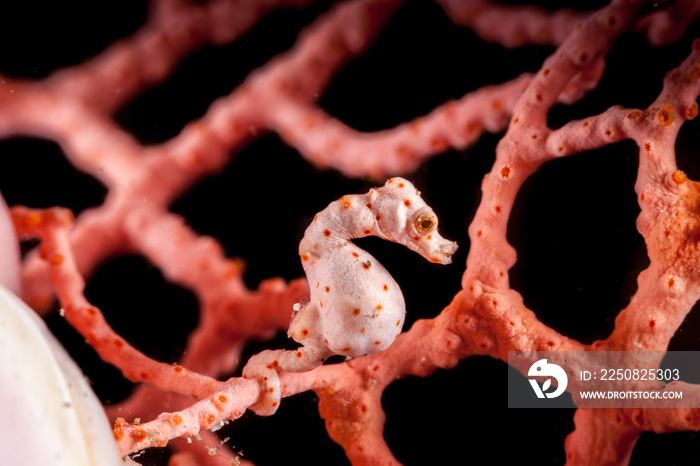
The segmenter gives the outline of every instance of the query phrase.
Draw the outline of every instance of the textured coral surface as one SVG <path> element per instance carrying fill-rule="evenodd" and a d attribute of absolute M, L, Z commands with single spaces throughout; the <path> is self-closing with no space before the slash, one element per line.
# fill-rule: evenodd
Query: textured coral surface
<path fill-rule="evenodd" d="M 505 361 L 509 350 L 700 350 L 694 304 L 700 294 L 698 217 L 697 98 L 700 88 L 700 54 L 696 2 L 578 2 L 580 11 L 499 6 L 485 1 L 368 0 L 339 2 L 295 0 L 181 2 L 164 1 L 4 7 L 0 30 L 0 190 L 12 208 L 19 233 L 43 239 L 41 252 L 26 240 L 22 298 L 44 316 L 82 367 L 115 423 L 115 436 L 124 455 L 154 445 L 135 459 L 145 464 L 227 464 L 236 457 L 258 464 L 388 464 L 533 461 L 549 464 L 689 464 L 697 461 L 698 410 L 507 410 Z M 383 263 L 403 290 L 407 309 L 404 332 L 387 351 L 346 362 L 340 357 L 311 372 L 281 375 L 284 398 L 276 414 L 264 418 L 245 410 L 260 396 L 256 382 L 239 378 L 243 364 L 260 350 L 296 347 L 285 336 L 294 303 L 309 293 L 297 251 L 302 235 L 315 214 L 343 195 L 367 192 L 395 174 L 410 179 L 439 216 L 441 232 L 461 245 L 451 266 L 440 267 L 399 246 L 370 238 L 357 242 Z M 204 428 L 232 418 L 215 436 Z M 26 210 L 62 206 L 73 212 Z M 596 17 L 582 11 L 600 7 Z"/>

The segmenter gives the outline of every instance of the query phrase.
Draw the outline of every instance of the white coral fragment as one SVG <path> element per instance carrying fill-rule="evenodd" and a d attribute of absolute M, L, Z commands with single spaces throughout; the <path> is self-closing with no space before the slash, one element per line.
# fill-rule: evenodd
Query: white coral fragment
<path fill-rule="evenodd" d="M 39 317 L 23 302 L 0 284 L 0 411 L 2 415 L 0 426 L 0 455 L 3 464 L 18 466 L 25 465 L 79 466 L 125 465 L 125 461 L 120 458 L 109 423 L 99 401 L 87 383 L 82 372 Z M 127 459 L 128 464 L 137 464 Z"/>

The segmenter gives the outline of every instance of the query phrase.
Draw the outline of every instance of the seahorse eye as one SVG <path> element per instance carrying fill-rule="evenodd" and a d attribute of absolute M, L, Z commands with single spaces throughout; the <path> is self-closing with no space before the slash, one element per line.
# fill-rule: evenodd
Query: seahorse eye
<path fill-rule="evenodd" d="M 437 222 L 434 216 L 425 212 L 421 215 L 417 215 L 414 220 L 414 226 L 417 233 L 422 236 L 426 235 L 436 227 Z"/>

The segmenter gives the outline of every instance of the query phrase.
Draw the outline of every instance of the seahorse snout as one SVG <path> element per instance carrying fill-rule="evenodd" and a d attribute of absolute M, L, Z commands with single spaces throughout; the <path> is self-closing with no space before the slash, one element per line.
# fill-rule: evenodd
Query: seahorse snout
<path fill-rule="evenodd" d="M 432 253 L 429 257 L 431 262 L 443 264 L 450 264 L 452 261 L 452 257 L 458 248 L 457 242 L 450 241 L 443 238 L 435 239 L 434 247 Z"/>

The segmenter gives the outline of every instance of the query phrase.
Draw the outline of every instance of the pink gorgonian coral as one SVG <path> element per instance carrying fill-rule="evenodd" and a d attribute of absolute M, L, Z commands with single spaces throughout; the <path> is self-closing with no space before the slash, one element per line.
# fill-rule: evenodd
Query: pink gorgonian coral
<path fill-rule="evenodd" d="M 42 315 L 83 369 L 106 407 L 120 452 L 143 464 L 206 464 L 303 462 L 322 464 L 413 464 L 484 458 L 497 462 L 532 460 L 576 465 L 679 463 L 695 457 L 698 410 L 650 409 L 508 410 L 505 393 L 508 350 L 698 350 L 694 304 L 700 295 L 698 231 L 697 99 L 700 87 L 699 3 L 690 0 L 581 2 L 569 9 L 474 0 L 454 1 L 163 0 L 150 3 L 4 6 L 1 32 L 6 52 L 0 59 L 0 186 L 23 246 L 21 298 Z M 313 371 L 279 373 L 282 401 L 275 415 L 262 418 L 249 410 L 261 397 L 258 381 L 240 377 L 247 360 L 264 350 L 298 348 L 286 335 L 294 305 L 310 295 L 298 249 L 306 227 L 330 202 L 380 186 L 396 175 L 411 182 L 440 219 L 441 233 L 460 244 L 450 267 L 441 268 L 388 243 L 366 239 L 357 243 L 384 264 L 403 291 L 407 311 L 402 333 L 383 351 L 349 360 L 334 356 Z M 23 448 L 40 447 L 33 438 Z"/>

